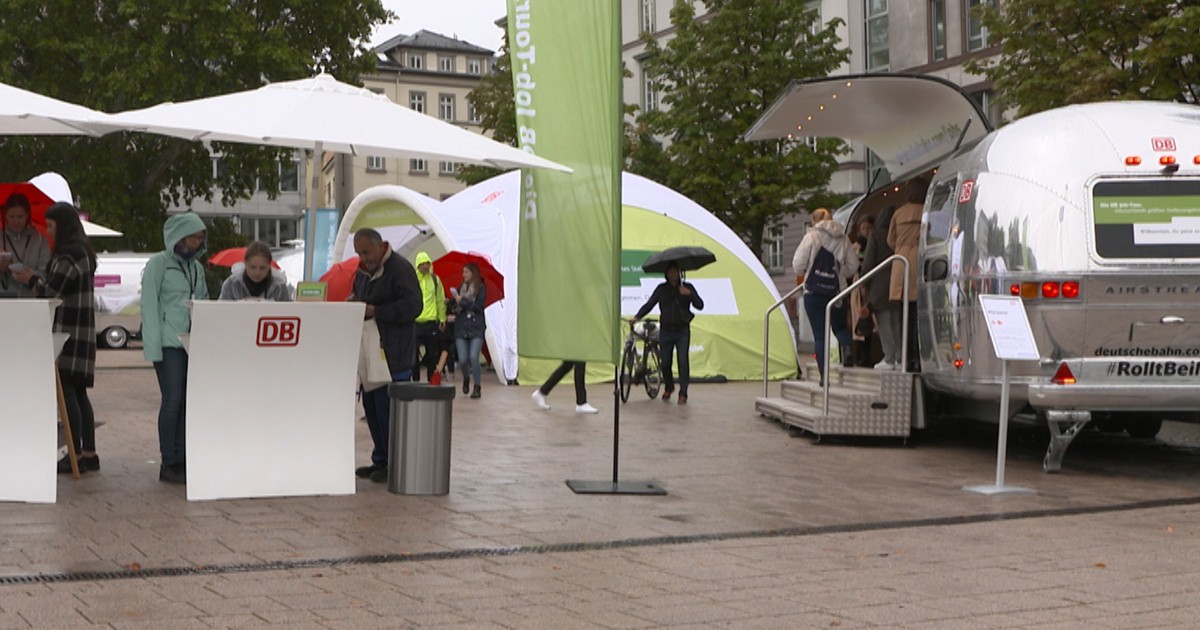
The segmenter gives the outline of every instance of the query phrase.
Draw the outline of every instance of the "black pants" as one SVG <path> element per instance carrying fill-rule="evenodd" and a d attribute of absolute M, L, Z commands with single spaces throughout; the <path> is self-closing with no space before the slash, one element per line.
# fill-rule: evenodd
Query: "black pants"
<path fill-rule="evenodd" d="M 673 373 L 673 355 L 678 355 L 679 387 L 680 395 L 686 397 L 690 380 L 690 365 L 689 358 L 690 336 L 690 327 L 674 328 L 662 327 L 660 331 L 660 360 L 666 393 L 674 392 L 675 384 Z"/>
<path fill-rule="evenodd" d="M 439 321 L 415 322 L 415 333 L 418 344 L 423 348 L 423 353 L 419 360 L 417 368 L 413 370 L 412 378 L 415 382 L 421 380 L 420 367 L 425 367 L 428 377 L 431 378 L 435 370 L 444 342 L 444 334 L 439 329 Z"/>
<path fill-rule="evenodd" d="M 552 374 L 544 384 L 539 389 L 542 395 L 548 395 L 553 388 L 558 384 L 568 371 L 574 369 L 574 375 L 576 398 L 576 405 L 582 405 L 587 403 L 587 397 L 585 383 L 585 362 L 578 362 L 564 361 Z"/>
<path fill-rule="evenodd" d="M 87 387 L 80 385 L 76 385 L 64 379 L 62 384 L 65 405 L 67 410 L 75 450 L 77 454 L 85 451 L 94 452 L 96 448 L 95 441 L 95 423 L 94 412 L 87 394 Z"/>

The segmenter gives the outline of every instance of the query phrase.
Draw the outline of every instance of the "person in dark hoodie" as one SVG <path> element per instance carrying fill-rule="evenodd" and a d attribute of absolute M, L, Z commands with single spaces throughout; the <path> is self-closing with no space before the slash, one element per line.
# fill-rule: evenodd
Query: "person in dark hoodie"
<path fill-rule="evenodd" d="M 891 279 L 890 267 L 896 263 L 888 263 L 890 269 L 875 275 L 867 281 L 866 292 L 866 301 L 876 319 L 884 355 L 882 360 L 873 368 L 883 370 L 891 370 L 899 368 L 901 356 L 901 312 L 889 298 Z M 862 262 L 861 272 L 865 275 L 895 253 L 887 242 L 888 231 L 896 208 L 890 204 L 881 211 L 869 236 Z"/>
<path fill-rule="evenodd" d="M 415 322 L 423 307 L 422 291 L 415 268 L 401 256 L 393 252 L 389 243 L 374 229 L 366 228 L 355 233 L 353 243 L 360 260 L 350 301 L 366 302 L 365 318 L 376 322 L 392 381 L 410 381 L 416 360 Z M 355 471 L 356 476 L 383 483 L 388 477 L 390 399 L 387 386 L 363 394 L 362 401 L 373 443 L 370 465 L 358 467 Z"/>
<path fill-rule="evenodd" d="M 665 271 L 666 281 L 657 286 L 646 303 L 639 310 L 631 321 L 635 322 L 646 316 L 657 304 L 660 310 L 660 359 L 664 380 L 663 401 L 668 403 L 675 388 L 672 366 L 674 353 L 678 355 L 679 381 L 678 405 L 687 405 L 690 376 L 689 349 L 690 345 L 690 323 L 694 317 L 691 308 L 703 311 L 704 303 L 692 284 L 682 281 L 678 265 L 671 263 Z"/>
<path fill-rule="evenodd" d="M 206 227 L 201 218 L 192 211 L 169 216 L 163 227 L 165 249 L 149 259 L 143 271 L 141 301 L 143 354 L 154 365 L 161 396 L 158 424 L 161 460 L 159 480 L 170 483 L 186 483 L 185 411 L 188 356 L 179 338 L 180 334 L 190 333 L 191 319 L 187 301 L 209 299 L 203 265 L 199 259 L 206 249 Z"/>
<path fill-rule="evenodd" d="M 269 247 L 264 243 L 256 241 L 246 246 L 243 263 L 234 264 L 230 277 L 222 284 L 219 300 L 259 300 L 283 302 L 293 301 L 291 289 L 283 272 L 272 268 L 272 255 Z"/>
<path fill-rule="evenodd" d="M 54 313 L 54 332 L 69 334 L 69 338 L 57 360 L 64 400 L 81 471 L 99 471 L 100 465 L 95 443 L 95 420 L 87 389 L 94 385 L 96 346 L 95 309 L 93 286 L 96 256 L 87 239 L 76 208 L 68 203 L 55 203 L 45 213 L 47 233 L 55 240 L 45 275 L 36 274 L 29 266 L 11 273 L 14 278 L 29 289 L 36 298 L 59 298 L 64 302 Z M 58 464 L 59 473 L 71 473 L 70 462 L 64 457 Z"/>

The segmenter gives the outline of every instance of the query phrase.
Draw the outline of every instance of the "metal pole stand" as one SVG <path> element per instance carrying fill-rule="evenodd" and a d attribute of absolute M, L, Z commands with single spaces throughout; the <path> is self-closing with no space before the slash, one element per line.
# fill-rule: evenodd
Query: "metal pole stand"
<path fill-rule="evenodd" d="M 1009 494 L 1036 494 L 1036 491 L 1030 488 L 1005 485 L 1005 469 L 1009 413 L 1009 360 L 1002 360 L 1002 381 L 999 431 L 997 453 L 996 478 L 994 485 L 980 485 L 964 486 L 962 490 L 986 495 Z"/>

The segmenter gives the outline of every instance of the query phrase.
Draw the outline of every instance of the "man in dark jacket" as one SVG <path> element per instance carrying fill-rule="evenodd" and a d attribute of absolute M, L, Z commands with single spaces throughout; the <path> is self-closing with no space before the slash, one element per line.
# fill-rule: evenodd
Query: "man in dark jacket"
<path fill-rule="evenodd" d="M 672 372 L 672 354 L 678 353 L 680 384 L 678 404 L 683 405 L 687 403 L 687 395 L 690 378 L 689 352 L 690 342 L 690 323 L 694 316 L 690 309 L 704 310 L 704 303 L 691 283 L 682 282 L 678 265 L 671 264 L 665 271 L 666 281 L 657 286 L 649 299 L 639 310 L 634 318 L 635 322 L 645 316 L 657 305 L 660 310 L 660 357 L 665 385 L 662 400 L 668 403 L 674 389 L 674 380 Z"/>
<path fill-rule="evenodd" d="M 352 300 L 366 302 L 366 319 L 376 321 L 393 381 L 410 381 L 416 357 L 414 323 L 422 308 L 422 296 L 415 269 L 409 262 L 392 251 L 390 246 L 376 230 L 367 228 L 356 232 L 354 239 L 354 248 L 360 259 L 360 266 L 354 280 Z M 387 481 L 390 412 L 387 386 L 363 394 L 362 401 L 374 445 L 371 465 L 356 468 L 356 476 L 378 482 Z"/>

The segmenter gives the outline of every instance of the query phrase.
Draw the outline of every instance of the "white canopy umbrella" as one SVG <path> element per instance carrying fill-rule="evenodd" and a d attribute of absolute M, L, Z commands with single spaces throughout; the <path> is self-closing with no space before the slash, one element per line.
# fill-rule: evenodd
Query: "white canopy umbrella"
<path fill-rule="evenodd" d="M 74 104 L 44 96 L 5 84 L 0 83 L 0 135 L 101 135 L 109 129 L 102 125 L 109 119 L 107 114 Z"/>
<path fill-rule="evenodd" d="M 313 190 L 309 205 L 314 207 L 321 173 L 318 161 L 323 150 L 362 155 L 468 162 L 503 168 L 535 167 L 571 172 L 569 168 L 399 105 L 374 92 L 337 81 L 325 73 L 309 79 L 269 84 L 258 89 L 176 103 L 169 103 L 112 115 L 110 120 L 121 128 L 189 139 L 246 143 L 313 150 Z M 315 221 L 310 221 L 306 242 L 315 241 Z M 306 265 L 305 279 L 311 279 L 311 265 Z"/>
<path fill-rule="evenodd" d="M 69 185 L 63 176 L 55 172 L 45 172 L 28 181 L 55 202 L 75 203 Z M 81 222 L 86 236 L 93 237 L 112 237 L 123 236 L 122 232 L 96 224 L 81 218 Z"/>

